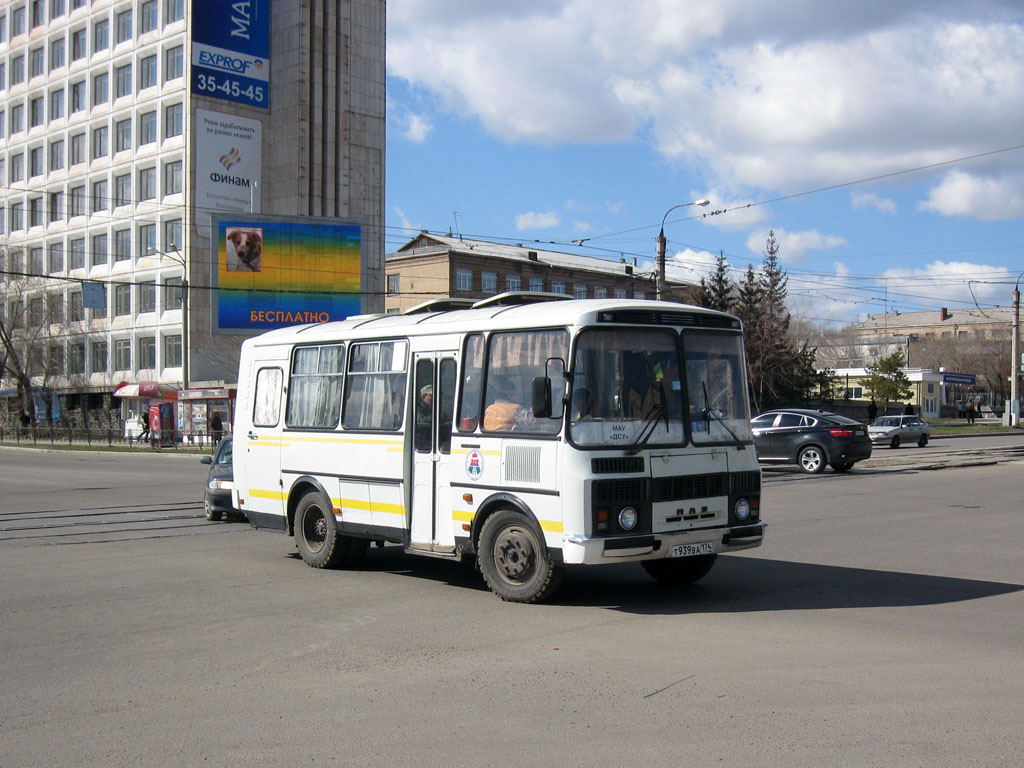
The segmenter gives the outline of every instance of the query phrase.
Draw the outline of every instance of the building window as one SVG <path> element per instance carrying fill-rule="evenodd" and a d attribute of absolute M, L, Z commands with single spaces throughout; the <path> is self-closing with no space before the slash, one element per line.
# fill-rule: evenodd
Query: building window
<path fill-rule="evenodd" d="M 181 135 L 183 128 L 183 105 L 180 103 L 167 106 L 164 110 L 164 139 Z"/>
<path fill-rule="evenodd" d="M 114 285 L 114 316 L 124 316 L 131 314 L 131 286 L 127 284 L 122 283 Z"/>
<path fill-rule="evenodd" d="M 544 282 L 542 278 L 531 277 L 529 280 L 529 290 L 533 292 L 544 292 Z"/>
<path fill-rule="evenodd" d="M 42 275 L 44 267 L 43 262 L 43 249 L 39 247 L 29 249 L 28 266 L 31 273 L 35 275 Z"/>
<path fill-rule="evenodd" d="M 139 146 L 151 143 L 156 142 L 156 112 L 152 111 L 144 113 L 139 116 Z"/>
<path fill-rule="evenodd" d="M 34 28 L 43 24 L 45 20 L 44 0 L 30 0 L 31 16 L 31 27 Z"/>
<path fill-rule="evenodd" d="M 163 290 L 163 294 L 164 298 L 163 305 L 164 310 L 173 310 L 182 308 L 183 287 L 183 279 L 179 277 L 172 277 L 164 279 Z"/>
<path fill-rule="evenodd" d="M 30 299 L 28 305 L 28 327 L 33 328 L 41 327 L 43 323 L 44 313 L 43 301 L 42 297 L 37 296 Z"/>
<path fill-rule="evenodd" d="M 12 134 L 20 132 L 24 130 L 24 104 L 15 104 L 10 107 L 10 133 Z"/>
<path fill-rule="evenodd" d="M 623 288 L 615 288 L 614 293 L 614 298 L 619 299 L 625 299 L 627 296 L 627 291 Z"/>
<path fill-rule="evenodd" d="M 140 256 L 147 256 L 156 253 L 156 225 L 152 223 L 139 226 L 139 252 Z"/>
<path fill-rule="evenodd" d="M 36 147 L 29 150 L 30 177 L 41 176 L 44 172 L 44 160 L 42 147 Z"/>
<path fill-rule="evenodd" d="M 110 196 L 106 190 L 106 181 L 92 181 L 92 212 L 97 213 L 100 211 L 104 211 L 110 207 L 111 203 Z"/>
<path fill-rule="evenodd" d="M 71 112 L 76 113 L 85 109 L 86 105 L 86 86 L 85 81 L 79 81 L 71 84 Z"/>
<path fill-rule="evenodd" d="M 140 60 L 140 79 L 139 86 L 140 90 L 157 85 L 157 56 L 154 54 Z"/>
<path fill-rule="evenodd" d="M 490 272 L 481 272 L 481 288 L 482 292 L 492 294 L 497 293 L 497 277 L 496 273 Z"/>
<path fill-rule="evenodd" d="M 64 260 L 63 243 L 57 242 L 49 244 L 48 253 L 48 270 L 49 274 L 55 274 L 63 271 L 64 267 Z"/>
<path fill-rule="evenodd" d="M 471 270 L 465 269 L 456 269 L 456 290 L 461 291 L 473 291 L 473 274 Z"/>
<path fill-rule="evenodd" d="M 70 253 L 70 259 L 69 268 L 71 270 L 84 268 L 85 264 L 85 242 L 84 238 L 76 238 L 69 241 Z"/>
<path fill-rule="evenodd" d="M 131 119 L 119 120 L 115 125 L 115 152 L 127 150 L 131 148 L 131 134 L 132 132 Z"/>
<path fill-rule="evenodd" d="M 139 170 L 138 177 L 138 197 L 139 201 L 152 199 L 156 197 L 156 172 L 155 168 L 145 168 Z"/>
<path fill-rule="evenodd" d="M 69 322 L 78 322 L 84 320 L 84 307 L 82 291 L 72 291 L 69 295 Z"/>
<path fill-rule="evenodd" d="M 106 341 L 95 341 L 91 343 L 91 349 L 90 370 L 94 373 L 106 373 L 108 365 L 108 346 Z"/>
<path fill-rule="evenodd" d="M 114 343 L 114 370 L 127 371 L 131 369 L 131 339 L 117 339 Z"/>
<path fill-rule="evenodd" d="M 24 82 L 25 76 L 25 63 L 23 54 L 11 58 L 11 79 L 10 81 L 12 86 Z"/>
<path fill-rule="evenodd" d="M 173 161 L 164 164 L 164 196 L 182 192 L 182 161 Z"/>
<path fill-rule="evenodd" d="M 50 45 L 50 58 L 49 67 L 51 71 L 65 65 L 65 39 L 62 37 L 52 41 Z"/>
<path fill-rule="evenodd" d="M 69 354 L 68 359 L 68 373 L 72 375 L 85 373 L 85 364 L 86 344 L 81 342 L 69 344 L 68 350 Z"/>
<path fill-rule="evenodd" d="M 155 281 L 145 281 L 138 284 L 138 298 L 137 307 L 139 314 L 144 313 L 155 312 L 156 308 L 156 285 Z"/>
<path fill-rule="evenodd" d="M 638 290 L 634 290 L 633 294 L 633 298 L 641 300 L 645 299 L 645 292 Z"/>
<path fill-rule="evenodd" d="M 109 45 L 109 20 L 104 19 L 96 22 L 93 27 L 93 53 L 107 49 Z"/>
<path fill-rule="evenodd" d="M 104 125 L 93 130 L 92 137 L 92 159 L 96 159 L 108 156 L 108 137 L 109 129 Z"/>
<path fill-rule="evenodd" d="M 96 266 L 107 265 L 109 260 L 108 247 L 108 236 L 105 234 L 97 234 L 92 237 L 91 262 L 91 266 Z"/>
<path fill-rule="evenodd" d="M 49 200 L 49 222 L 53 223 L 64 219 L 64 193 L 60 191 L 50 193 Z"/>
<path fill-rule="evenodd" d="M 398 295 L 400 292 L 400 274 L 389 274 L 387 277 L 387 295 Z"/>
<path fill-rule="evenodd" d="M 70 165 L 76 165 L 84 162 L 85 158 L 85 134 L 77 134 L 70 137 Z"/>
<path fill-rule="evenodd" d="M 116 14 L 116 43 L 126 42 L 132 38 L 132 11 L 129 9 Z"/>
<path fill-rule="evenodd" d="M 581 283 L 574 283 L 574 299 L 586 299 L 588 294 L 586 285 Z"/>
<path fill-rule="evenodd" d="M 151 369 L 156 367 L 156 340 L 154 336 L 138 337 L 138 365 L 140 369 Z"/>
<path fill-rule="evenodd" d="M 158 23 L 158 8 L 156 0 L 147 0 L 140 5 L 140 35 L 144 34 L 157 29 Z"/>
<path fill-rule="evenodd" d="M 109 75 L 104 73 L 93 76 L 93 92 L 92 101 L 94 106 L 108 102 L 109 96 Z"/>
<path fill-rule="evenodd" d="M 42 197 L 29 198 L 29 227 L 41 226 L 43 223 L 43 214 Z"/>
<path fill-rule="evenodd" d="M 51 19 L 61 16 L 65 13 L 65 0 L 50 0 L 50 15 Z"/>
<path fill-rule="evenodd" d="M 18 231 L 24 228 L 24 204 L 20 202 L 10 204 L 10 231 Z"/>
<path fill-rule="evenodd" d="M 41 46 L 29 51 L 29 76 L 32 78 L 44 74 L 45 70 L 45 57 L 44 48 Z"/>
<path fill-rule="evenodd" d="M 24 158 L 23 154 L 11 155 L 10 168 L 10 182 L 16 182 L 24 179 Z"/>
<path fill-rule="evenodd" d="M 63 140 L 57 140 L 50 143 L 49 162 L 49 170 L 51 171 L 63 169 L 65 164 L 65 145 Z"/>
<path fill-rule="evenodd" d="M 127 96 L 132 94 L 132 68 L 131 63 L 115 68 L 115 98 Z"/>
<path fill-rule="evenodd" d="M 47 315 L 49 324 L 58 324 L 64 322 L 64 297 L 62 293 L 52 293 L 47 296 Z"/>
<path fill-rule="evenodd" d="M 114 231 L 114 261 L 117 262 L 129 260 L 131 257 L 131 231 L 128 229 Z"/>
<path fill-rule="evenodd" d="M 171 80 L 182 77 L 183 73 L 183 46 L 179 45 L 165 51 L 164 78 L 165 83 Z"/>
<path fill-rule="evenodd" d="M 521 277 L 517 275 L 506 275 L 506 291 L 511 292 L 520 291 L 522 286 Z"/>
<path fill-rule="evenodd" d="M 41 125 L 45 122 L 44 105 L 44 101 L 42 96 L 38 96 L 30 99 L 29 103 L 30 109 L 29 113 L 30 127 L 37 127 Z"/>
<path fill-rule="evenodd" d="M 164 367 L 179 367 L 182 363 L 182 335 L 169 335 L 164 337 L 164 352 L 163 357 Z"/>
<path fill-rule="evenodd" d="M 25 29 L 25 8 L 23 6 L 14 9 L 11 13 L 11 37 L 14 37 L 24 33 Z"/>
<path fill-rule="evenodd" d="M 603 286 L 595 286 L 594 293 L 594 297 L 598 299 L 606 299 L 608 295 L 608 291 L 607 287 Z"/>
<path fill-rule="evenodd" d="M 179 250 L 183 246 L 182 231 L 182 219 L 173 219 L 164 222 L 163 231 L 163 244 L 164 250 L 169 251 Z"/>
<path fill-rule="evenodd" d="M 559 294 L 566 294 L 567 292 L 566 283 L 561 281 L 552 281 L 551 288 L 551 292 Z"/>
<path fill-rule="evenodd" d="M 165 16 L 165 23 L 168 24 L 175 21 L 181 20 L 184 16 L 184 0 L 165 0 L 164 12 Z"/>
<path fill-rule="evenodd" d="M 71 37 L 71 53 L 72 61 L 80 60 L 86 56 L 86 29 L 77 29 L 72 32 Z"/>
<path fill-rule="evenodd" d="M 64 117 L 65 109 L 65 94 L 62 88 L 50 93 L 50 120 L 52 121 Z"/>
<path fill-rule="evenodd" d="M 115 206 L 121 206 L 131 204 L 131 174 L 124 174 L 115 177 Z"/>

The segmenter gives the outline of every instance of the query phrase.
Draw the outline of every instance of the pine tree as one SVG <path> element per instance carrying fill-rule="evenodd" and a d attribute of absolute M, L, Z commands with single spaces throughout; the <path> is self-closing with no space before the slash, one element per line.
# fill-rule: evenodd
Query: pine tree
<path fill-rule="evenodd" d="M 903 370 L 905 361 L 902 350 L 898 350 L 892 354 L 877 361 L 866 367 L 867 376 L 864 387 L 868 395 L 875 399 L 884 401 L 886 408 L 890 401 L 898 401 L 912 397 L 912 390 L 909 379 Z"/>
<path fill-rule="evenodd" d="M 724 255 L 724 250 L 720 250 L 719 254 L 716 258 L 716 265 L 715 272 L 708 278 L 701 278 L 699 287 L 695 296 L 695 303 L 699 306 L 726 312 L 734 311 L 734 286 L 728 275 L 729 267 Z"/>

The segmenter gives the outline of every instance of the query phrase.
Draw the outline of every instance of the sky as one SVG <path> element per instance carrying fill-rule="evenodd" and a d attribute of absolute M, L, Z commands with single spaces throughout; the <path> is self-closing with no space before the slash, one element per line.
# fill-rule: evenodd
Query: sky
<path fill-rule="evenodd" d="M 619 260 L 624 257 L 653 270 L 658 230 L 665 218 L 669 277 L 698 281 L 723 251 L 735 278 L 762 261 L 768 232 L 775 232 L 794 316 L 835 328 L 871 314 L 1008 305 L 1024 264 L 1024 0 L 842 0 L 714 0 L 443 0 L 388 0 L 385 250 L 394 251 L 422 229 Z M 706 197 L 710 205 L 669 208 Z"/>

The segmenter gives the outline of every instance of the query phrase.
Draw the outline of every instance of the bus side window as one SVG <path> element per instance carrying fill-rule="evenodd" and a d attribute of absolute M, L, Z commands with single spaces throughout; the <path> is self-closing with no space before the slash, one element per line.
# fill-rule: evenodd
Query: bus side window
<path fill-rule="evenodd" d="M 438 451 L 443 454 L 449 454 L 451 449 L 452 429 L 452 422 L 454 414 L 455 396 L 455 387 L 457 375 L 455 360 L 450 358 L 441 359 L 439 381 L 440 387 L 438 423 Z"/>
<path fill-rule="evenodd" d="M 483 370 L 484 338 L 482 334 L 471 334 L 466 341 L 461 391 L 461 403 L 458 426 L 460 432 L 474 432 L 479 424 L 481 389 Z"/>
<path fill-rule="evenodd" d="M 279 368 L 262 368 L 257 372 L 254 395 L 253 427 L 272 427 L 278 424 L 280 417 L 280 411 L 283 375 L 283 371 Z"/>
<path fill-rule="evenodd" d="M 407 341 L 391 341 L 353 344 L 346 384 L 343 423 L 347 429 L 396 430 L 401 428 L 406 380 L 406 361 Z"/>

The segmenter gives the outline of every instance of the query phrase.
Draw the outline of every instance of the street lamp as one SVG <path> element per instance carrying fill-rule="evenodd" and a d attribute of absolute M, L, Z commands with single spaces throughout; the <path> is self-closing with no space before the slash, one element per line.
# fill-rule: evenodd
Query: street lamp
<path fill-rule="evenodd" d="M 189 289 L 187 263 L 183 253 L 179 251 L 174 254 L 157 252 L 161 257 L 165 256 L 180 265 L 183 269 L 182 280 L 182 302 L 181 306 L 182 316 L 182 345 L 181 349 L 182 389 L 185 390 L 189 388 L 189 367 L 188 344 L 189 325 L 188 306 Z"/>
<path fill-rule="evenodd" d="M 1008 426 L 1013 427 L 1019 427 L 1020 422 L 1019 405 L 1019 386 L 1018 382 L 1020 375 L 1020 320 L 1019 316 L 1020 304 L 1020 293 L 1019 286 L 1023 272 L 1017 278 L 1013 295 L 1013 324 L 1011 340 L 1011 398 Z"/>
<path fill-rule="evenodd" d="M 657 269 L 656 296 L 657 300 L 666 300 L 666 270 L 665 266 L 666 248 L 666 239 L 664 233 L 664 226 L 668 215 L 674 210 L 683 207 L 696 205 L 701 207 L 709 205 L 710 201 L 706 197 L 698 200 L 675 205 L 668 209 L 663 217 L 659 234 L 657 240 Z"/>

